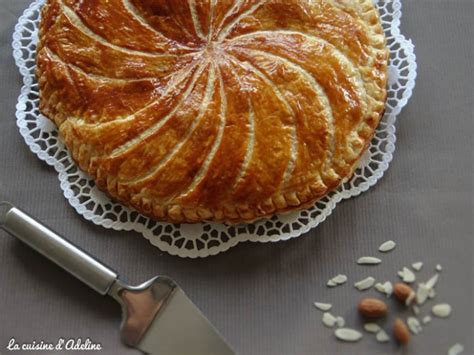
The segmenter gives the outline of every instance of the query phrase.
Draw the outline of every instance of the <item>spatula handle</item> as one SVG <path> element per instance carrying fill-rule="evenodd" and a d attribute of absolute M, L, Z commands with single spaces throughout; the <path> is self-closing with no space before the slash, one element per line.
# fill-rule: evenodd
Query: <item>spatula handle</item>
<path fill-rule="evenodd" d="M 102 295 L 106 294 L 118 276 L 115 272 L 73 244 L 51 230 L 24 212 L 9 203 L 4 202 L 0 202 L 0 227 L 20 240 L 58 265 Z"/>

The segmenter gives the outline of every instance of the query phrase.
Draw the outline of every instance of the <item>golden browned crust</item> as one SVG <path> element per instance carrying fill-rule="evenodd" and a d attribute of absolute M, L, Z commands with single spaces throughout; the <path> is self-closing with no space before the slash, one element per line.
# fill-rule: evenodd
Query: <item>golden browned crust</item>
<path fill-rule="evenodd" d="M 383 114 L 386 97 L 388 51 L 377 11 L 369 0 L 89 0 L 48 0 L 43 9 L 37 58 L 37 74 L 40 87 L 40 110 L 58 125 L 62 137 L 79 166 L 94 178 L 98 186 L 114 198 L 156 219 L 178 222 L 197 222 L 203 220 L 246 222 L 284 212 L 307 207 L 349 178 L 367 147 Z"/>

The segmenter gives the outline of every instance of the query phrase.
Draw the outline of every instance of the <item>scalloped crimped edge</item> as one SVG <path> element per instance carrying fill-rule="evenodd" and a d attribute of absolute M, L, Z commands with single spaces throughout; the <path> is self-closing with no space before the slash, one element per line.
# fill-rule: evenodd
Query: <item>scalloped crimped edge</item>
<path fill-rule="evenodd" d="M 127 222 L 127 227 L 120 222 L 97 216 L 90 216 L 84 208 L 79 204 L 67 180 L 67 176 L 64 172 L 65 165 L 63 161 L 73 162 L 68 152 L 67 156 L 59 160 L 45 153 L 38 144 L 32 141 L 28 131 L 25 126 L 24 116 L 25 106 L 23 99 L 29 95 L 35 77 L 26 67 L 26 62 L 21 51 L 21 41 L 24 25 L 33 14 L 40 9 L 45 0 L 35 0 L 23 13 L 15 27 L 12 45 L 15 62 L 23 78 L 23 84 L 16 108 L 17 124 L 24 139 L 30 150 L 49 165 L 54 167 L 58 174 L 61 188 L 65 197 L 78 214 L 97 225 L 116 230 L 133 230 L 142 234 L 151 244 L 172 255 L 191 258 L 212 256 L 225 251 L 241 242 L 247 241 L 258 242 L 273 242 L 295 238 L 315 227 L 329 216 L 340 201 L 356 196 L 366 191 L 377 183 L 383 176 L 393 158 L 396 140 L 395 133 L 395 125 L 396 117 L 407 103 L 412 94 L 417 74 L 416 58 L 413 43 L 400 33 L 401 5 L 399 0 L 393 0 L 394 12 L 390 30 L 395 42 L 399 43 L 404 49 L 406 59 L 412 69 L 409 74 L 403 95 L 391 113 L 386 115 L 385 119 L 388 131 L 386 152 L 384 152 L 380 168 L 365 182 L 348 190 L 343 191 L 337 190 L 333 192 L 323 211 L 314 219 L 309 218 L 309 222 L 298 231 L 284 232 L 278 235 L 262 237 L 254 234 L 241 233 L 230 239 L 224 244 L 207 249 L 193 250 L 182 249 L 168 244 L 160 244 L 155 235 L 141 222 Z"/>

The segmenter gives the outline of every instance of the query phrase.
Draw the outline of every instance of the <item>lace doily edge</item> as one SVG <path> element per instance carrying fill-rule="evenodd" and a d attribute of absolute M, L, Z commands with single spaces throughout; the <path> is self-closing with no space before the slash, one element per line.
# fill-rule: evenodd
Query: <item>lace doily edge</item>
<path fill-rule="evenodd" d="M 21 112 L 25 109 L 21 99 L 29 94 L 34 76 L 28 70 L 21 51 L 21 33 L 24 29 L 24 25 L 32 15 L 42 4 L 44 0 L 36 0 L 26 9 L 20 17 L 14 31 L 12 44 L 15 63 L 23 79 L 23 83 L 16 107 L 16 118 L 20 133 L 31 151 L 41 160 L 55 169 L 58 175 L 58 179 L 64 196 L 79 215 L 95 224 L 105 228 L 120 231 L 135 231 L 142 234 L 151 244 L 172 255 L 187 258 L 202 258 L 215 255 L 228 250 L 241 242 L 258 242 L 262 243 L 284 241 L 298 237 L 312 229 L 324 221 L 330 216 L 337 204 L 343 200 L 358 196 L 376 184 L 384 175 L 393 159 L 395 148 L 396 138 L 395 134 L 396 130 L 395 124 L 397 116 L 407 104 L 412 95 L 417 75 L 417 67 L 415 47 L 411 39 L 407 39 L 400 31 L 401 17 L 401 2 L 399 8 L 395 9 L 390 31 L 395 41 L 404 49 L 407 63 L 411 68 L 403 95 L 394 109 L 386 118 L 387 124 L 394 128 L 388 137 L 387 150 L 384 156 L 382 168 L 365 182 L 349 191 L 334 191 L 327 209 L 299 230 L 292 233 L 285 233 L 274 236 L 269 236 L 264 239 L 260 236 L 246 233 L 242 234 L 219 247 L 206 249 L 204 254 L 199 251 L 190 251 L 170 245 L 166 247 L 154 243 L 154 237 L 146 227 L 136 222 L 126 227 L 118 225 L 119 223 L 106 218 L 90 217 L 82 211 L 72 191 L 66 181 L 62 162 L 55 159 L 44 152 L 39 145 L 32 141 L 25 127 Z"/>

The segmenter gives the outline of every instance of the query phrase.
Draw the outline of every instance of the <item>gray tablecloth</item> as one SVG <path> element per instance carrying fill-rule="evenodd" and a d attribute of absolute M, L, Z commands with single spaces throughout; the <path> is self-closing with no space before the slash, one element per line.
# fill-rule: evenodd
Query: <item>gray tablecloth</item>
<path fill-rule="evenodd" d="M 13 27 L 29 0 L 0 0 L 0 196 L 14 202 L 117 270 L 134 284 L 159 273 L 174 277 L 241 354 L 265 355 L 314 354 L 446 354 L 449 347 L 456 342 L 464 344 L 467 354 L 473 354 L 473 312 L 473 205 L 472 141 L 473 129 L 473 30 L 474 0 L 404 0 L 402 31 L 415 42 L 419 74 L 414 95 L 398 119 L 397 148 L 391 167 L 381 181 L 367 193 L 340 204 L 327 221 L 301 238 L 272 244 L 242 244 L 223 254 L 200 260 L 185 260 L 162 253 L 136 233 L 110 231 L 86 221 L 77 215 L 62 196 L 56 173 L 33 155 L 24 143 L 15 124 L 15 106 L 20 87 L 20 79 L 12 58 L 10 44 Z M 89 338 L 102 344 L 104 354 L 133 354 L 138 352 L 121 346 L 118 335 L 120 309 L 112 300 L 98 295 L 6 234 L 0 231 L 0 352 L 8 353 L 5 348 L 12 336 L 19 342 L 43 341 L 54 342 L 61 338 Z M 396 280 L 396 270 L 419 260 L 424 261 L 423 279 L 431 275 L 437 262 L 443 266 L 436 301 L 451 303 L 454 311 L 448 320 L 434 319 L 404 350 L 392 344 L 378 344 L 368 333 L 359 344 L 343 344 L 336 341 L 331 331 L 321 324 L 321 313 L 314 309 L 312 302 L 319 300 L 334 303 L 334 314 L 345 316 L 348 326 L 360 327 L 361 323 L 354 311 L 355 304 L 362 295 L 352 287 L 352 282 L 370 275 L 382 280 Z M 383 266 L 371 268 L 356 267 L 355 261 L 359 256 L 375 254 L 379 244 L 389 238 L 398 242 L 397 250 L 383 257 Z M 324 287 L 326 280 L 339 272 L 349 275 L 350 284 L 334 289 Z M 428 314 L 434 301 L 421 310 Z M 389 328 L 391 316 L 383 325 Z"/>

